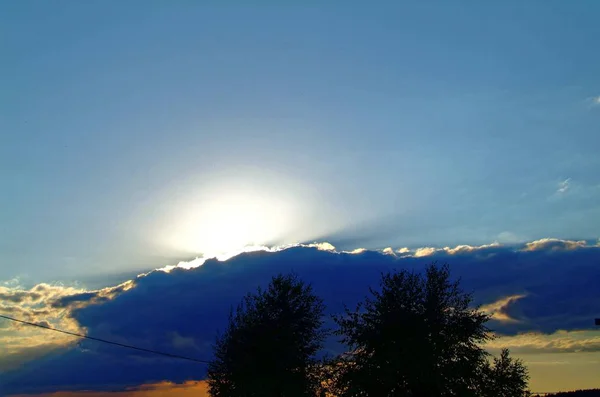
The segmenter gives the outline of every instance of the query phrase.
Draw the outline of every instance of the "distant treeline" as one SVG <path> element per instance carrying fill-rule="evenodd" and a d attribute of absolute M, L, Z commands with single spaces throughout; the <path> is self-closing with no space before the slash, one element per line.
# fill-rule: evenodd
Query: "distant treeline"
<path fill-rule="evenodd" d="M 545 395 L 548 397 L 600 397 L 600 389 L 590 389 L 586 390 L 579 390 L 567 392 L 562 392 L 550 394 Z"/>

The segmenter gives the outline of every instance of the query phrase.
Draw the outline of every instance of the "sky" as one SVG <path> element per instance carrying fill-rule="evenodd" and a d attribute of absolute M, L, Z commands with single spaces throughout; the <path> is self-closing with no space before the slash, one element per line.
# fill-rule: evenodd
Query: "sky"
<path fill-rule="evenodd" d="M 599 2 L 589 0 L 574 2 L 546 0 L 490 2 L 329 2 L 325 4 L 224 2 L 59 0 L 53 2 L 23 1 L 0 1 L 0 181 L 0 294 L 52 292 L 44 302 L 89 291 L 103 291 L 110 302 L 120 301 L 122 282 L 138 291 L 137 274 L 178 266 L 193 267 L 214 256 L 224 259 L 255 246 L 277 247 L 326 241 L 340 251 L 407 247 L 421 254 L 445 247 L 499 245 L 513 253 L 540 241 L 568 242 L 566 251 L 583 249 L 597 268 L 600 264 L 595 248 L 600 234 L 600 54 L 597 50 Z M 519 292 L 500 285 L 481 303 L 490 304 L 534 287 L 521 284 Z M 141 376 L 132 387 L 160 388 L 173 379 Z M 78 316 L 65 307 L 68 327 L 82 328 Z M 585 323 L 575 323 L 567 331 L 588 332 Z M 586 278 L 599 274 L 595 267 L 585 267 Z M 37 352 L 19 352 L 24 357 L 38 357 Z M 548 287 L 562 288 L 562 284 L 548 280 Z M 496 266 L 500 280 L 504 267 Z M 40 351 L 58 351 L 43 345 Z M 192 377 L 176 381 L 201 381 Z"/>

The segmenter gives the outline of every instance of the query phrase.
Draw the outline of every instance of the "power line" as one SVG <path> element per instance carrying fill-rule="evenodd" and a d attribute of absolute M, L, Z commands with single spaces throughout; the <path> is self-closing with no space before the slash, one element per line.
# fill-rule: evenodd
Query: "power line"
<path fill-rule="evenodd" d="M 18 319 L 3 315 L 0 314 L 0 318 L 27 325 L 64 334 L 72 336 L 117 346 L 134 350 L 165 356 L 171 358 L 186 360 L 204 364 L 208 364 L 209 361 L 168 353 L 157 351 L 111 341 L 99 338 L 92 337 L 85 335 L 62 330 L 55 328 Z M 542 395 L 553 394 L 546 392 L 539 392 L 531 394 L 535 395 Z"/>
<path fill-rule="evenodd" d="M 209 361 L 168 353 L 133 346 L 98 338 L 88 336 L 58 329 L 47 326 L 13 318 L 5 315 L 0 315 L 0 317 L 8 320 L 43 329 L 65 334 L 72 336 L 104 343 L 122 347 L 168 357 L 173 358 L 191 361 L 199 363 L 208 364 Z"/>

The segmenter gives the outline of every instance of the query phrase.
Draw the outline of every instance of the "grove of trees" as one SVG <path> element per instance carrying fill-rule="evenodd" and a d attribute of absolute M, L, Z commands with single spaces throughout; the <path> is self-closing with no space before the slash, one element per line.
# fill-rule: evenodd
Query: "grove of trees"
<path fill-rule="evenodd" d="M 298 396 L 375 397 L 491 396 L 498 397 L 512 397 L 530 395 L 527 389 L 528 373 L 523 363 L 510 357 L 508 350 L 503 350 L 499 357 L 491 358 L 481 345 L 494 336 L 486 326 L 489 316 L 472 306 L 472 295 L 461 290 L 459 281 L 451 281 L 449 267 L 431 264 L 423 274 L 404 270 L 382 274 L 379 289 L 370 288 L 370 293 L 358 307 L 333 317 L 337 329 L 325 329 L 325 305 L 309 286 L 293 274 L 273 277 L 267 289 L 246 296 L 236 310 L 231 312 L 228 327 L 217 338 L 214 348 L 214 357 L 208 368 L 209 394 L 214 397 L 294 397 Z M 347 347 L 347 352 L 335 357 L 319 357 L 327 337 L 333 334 Z"/>

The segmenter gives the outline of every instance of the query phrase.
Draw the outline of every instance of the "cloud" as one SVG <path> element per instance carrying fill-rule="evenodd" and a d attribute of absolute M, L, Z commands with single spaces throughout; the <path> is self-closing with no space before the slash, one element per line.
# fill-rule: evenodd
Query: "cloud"
<path fill-rule="evenodd" d="M 328 251 L 335 252 L 336 248 L 331 244 L 327 242 L 315 242 L 317 243 L 303 244 L 291 244 L 273 247 L 261 246 L 248 246 L 228 253 L 215 256 L 199 257 L 189 261 L 181 261 L 176 265 L 169 265 L 156 270 L 167 272 L 167 273 L 176 268 L 189 270 L 190 269 L 196 268 L 204 264 L 207 260 L 214 259 L 223 262 L 243 253 L 256 252 L 278 252 L 293 247 L 298 247 L 315 248 L 322 251 Z"/>
<path fill-rule="evenodd" d="M 320 243 L 316 243 L 305 245 L 308 247 L 312 247 L 325 251 L 335 251 L 335 247 L 331 244 L 327 242 L 324 242 Z"/>
<path fill-rule="evenodd" d="M 406 248 L 402 248 L 397 252 L 403 253 L 405 257 L 410 256 L 418 258 L 431 256 L 437 254 L 444 254 L 453 255 L 468 254 L 473 253 L 476 251 L 491 249 L 496 248 L 501 246 L 496 242 L 491 244 L 478 246 L 463 245 L 459 245 L 453 248 L 449 247 L 438 248 L 432 247 L 424 247 L 413 250 Z"/>
<path fill-rule="evenodd" d="M 569 190 L 570 186 L 570 182 L 571 178 L 568 178 L 562 181 L 558 184 L 557 193 L 562 194 L 566 193 Z"/>
<path fill-rule="evenodd" d="M 74 317 L 74 311 L 91 305 L 103 303 L 113 298 L 118 294 L 133 288 L 133 282 L 129 281 L 116 286 L 94 291 L 85 291 L 77 288 L 46 284 L 39 284 L 28 290 L 17 288 L 0 287 L 0 314 L 48 327 L 57 328 L 69 332 L 81 334 L 86 331 Z M 55 350 L 73 345 L 77 341 L 71 336 L 58 333 L 53 333 L 16 322 L 0 319 L 0 371 L 17 368 L 25 362 L 44 356 Z"/>
<path fill-rule="evenodd" d="M 294 245 L 275 249 L 251 250 L 226 260 L 202 259 L 202 265 L 188 267 L 184 262 L 167 270 L 153 271 L 114 287 L 93 291 L 42 284 L 31 289 L 4 289 L 0 293 L 7 297 L 0 311 L 37 322 L 45 321 L 58 327 L 79 330 L 91 336 L 146 348 L 209 360 L 215 334 L 226 325 L 229 311 L 246 293 L 266 284 L 275 273 L 294 271 L 313 285 L 315 292 L 324 298 L 329 313 L 340 313 L 344 303 L 352 307 L 367 294 L 369 286 L 377 287 L 381 271 L 406 268 L 421 271 L 433 261 L 450 263 L 453 277 L 460 277 L 463 288 L 474 293 L 475 303 L 493 315 L 492 329 L 500 336 L 490 348 L 498 348 L 501 342 L 522 352 L 557 351 L 596 351 L 596 342 L 590 331 L 600 303 L 597 281 L 600 277 L 600 247 L 593 243 L 554 239 L 543 239 L 516 246 L 505 246 L 497 243 L 478 246 L 408 248 L 377 251 L 361 250 L 354 253 L 337 251 L 329 244 Z M 0 374 L 0 394 L 39 393 L 61 390 L 105 390 L 122 390 L 142 384 L 154 384 L 167 380 L 178 383 L 202 379 L 206 369 L 204 365 L 154 356 L 92 341 L 67 339 L 49 343 L 54 336 L 47 331 L 17 329 L 14 325 L 4 323 L 0 335 L 0 348 L 11 346 L 11 360 L 21 363 L 20 367 Z M 329 352 L 338 352 L 341 348 L 333 338 L 327 345 Z"/>
<path fill-rule="evenodd" d="M 504 231 L 504 232 L 499 233 L 497 237 L 497 241 L 500 243 L 507 244 L 514 244 L 519 243 L 526 240 L 522 238 L 513 233 L 508 231 Z"/>
<path fill-rule="evenodd" d="M 424 247 L 416 250 L 413 255 L 415 257 L 422 257 L 429 256 L 433 255 L 436 251 L 439 251 L 436 248 L 432 247 Z"/>
<path fill-rule="evenodd" d="M 571 250 L 579 248 L 583 248 L 587 246 L 587 242 L 584 240 L 577 241 L 571 240 L 564 240 L 553 238 L 544 238 L 538 240 L 526 243 L 523 249 L 525 251 L 553 250 Z"/>
<path fill-rule="evenodd" d="M 587 101 L 590 107 L 595 107 L 600 106 L 600 95 L 596 96 L 590 97 L 587 99 Z"/>
<path fill-rule="evenodd" d="M 196 344 L 196 340 L 192 337 L 185 337 L 176 332 L 172 332 L 172 346 L 176 349 L 181 350 L 185 349 L 198 350 L 201 348 Z"/>
<path fill-rule="evenodd" d="M 495 302 L 481 306 L 479 309 L 491 315 L 491 318 L 494 320 L 506 323 L 510 323 L 519 322 L 519 320 L 511 317 L 507 314 L 507 310 L 510 305 L 525 297 L 527 295 L 515 295 L 511 296 L 505 297 Z"/>
<path fill-rule="evenodd" d="M 533 333 L 523 333 L 511 336 L 501 336 L 489 342 L 486 346 L 488 349 L 497 350 L 504 348 L 508 348 L 513 352 L 517 354 L 546 353 L 567 353 L 590 352 L 600 352 L 600 333 L 593 330 L 581 330 L 571 331 L 559 330 L 551 334 Z"/>
<path fill-rule="evenodd" d="M 382 252 L 383 253 L 387 255 L 397 256 L 396 255 L 396 254 L 392 247 L 387 247 L 383 249 Z"/>
<path fill-rule="evenodd" d="M 367 251 L 367 249 L 365 248 L 359 248 L 349 251 L 347 251 L 347 253 L 352 254 L 361 254 Z"/>

